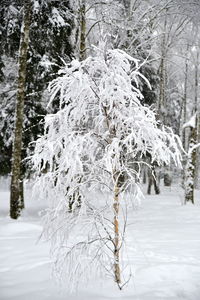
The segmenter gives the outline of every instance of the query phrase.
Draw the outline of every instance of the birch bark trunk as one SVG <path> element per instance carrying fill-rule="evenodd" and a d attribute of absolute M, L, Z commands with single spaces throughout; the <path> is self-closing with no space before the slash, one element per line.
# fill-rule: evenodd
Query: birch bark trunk
<path fill-rule="evenodd" d="M 196 151 L 197 151 L 196 156 L 196 168 L 197 166 L 196 173 L 196 188 L 199 189 L 200 189 L 200 147 L 198 147 Z M 198 110 L 197 123 L 197 143 L 200 143 L 200 106 Z"/>
<path fill-rule="evenodd" d="M 191 152 L 191 154 L 189 156 L 186 167 L 185 182 L 185 203 L 190 202 L 192 202 L 194 205 L 194 195 L 195 175 L 195 171 L 196 159 L 196 155 L 197 149 L 193 149 L 193 148 L 197 143 L 197 116 L 196 114 L 195 123 L 195 128 L 191 127 L 190 141 L 189 145 L 189 149 Z"/>
<path fill-rule="evenodd" d="M 196 124 L 196 143 L 200 142 L 199 141 L 199 131 L 198 133 L 199 125 L 199 109 L 198 100 L 198 96 L 199 88 L 198 90 L 199 76 L 198 72 L 199 64 L 199 50 L 197 50 L 196 56 L 195 73 L 195 109 L 196 113 L 197 111 Z M 195 188 L 197 188 L 199 184 L 199 150 L 197 147 L 195 154 L 195 173 L 194 184 Z"/>
<path fill-rule="evenodd" d="M 22 193 L 20 192 L 22 184 L 21 158 L 22 156 L 22 140 L 23 130 L 24 108 L 25 89 L 26 77 L 27 55 L 28 50 L 29 38 L 29 31 L 31 19 L 31 0 L 25 0 L 24 3 L 23 24 L 22 26 L 20 42 L 19 55 L 18 84 L 17 97 L 16 101 L 15 116 L 15 121 L 14 138 L 12 154 L 12 161 L 11 180 L 10 203 L 10 218 L 17 219 L 20 215 L 21 210 L 24 205 L 21 197 Z"/>
<path fill-rule="evenodd" d="M 187 45 L 186 55 L 185 66 L 185 70 L 184 87 L 184 91 L 182 107 L 182 124 L 184 124 L 186 123 L 187 115 L 187 110 L 186 112 L 187 106 L 187 93 L 188 77 L 188 59 L 189 45 Z M 186 132 L 187 131 L 183 130 L 182 135 L 182 141 L 184 149 L 185 150 L 187 151 L 186 133 Z"/>
<path fill-rule="evenodd" d="M 113 204 L 114 216 L 114 274 L 115 280 L 119 287 L 120 288 L 121 279 L 120 262 L 120 243 L 119 224 L 119 188 L 116 182 L 114 190 L 114 200 Z"/>

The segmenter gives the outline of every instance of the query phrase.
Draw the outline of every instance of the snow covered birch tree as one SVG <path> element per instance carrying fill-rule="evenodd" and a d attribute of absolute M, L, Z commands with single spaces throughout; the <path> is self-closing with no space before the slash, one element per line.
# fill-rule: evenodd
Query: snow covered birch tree
<path fill-rule="evenodd" d="M 126 281 L 122 274 L 123 267 L 122 250 L 124 245 L 127 217 L 126 205 L 138 200 L 142 194 L 139 187 L 141 166 L 145 155 L 149 154 L 153 162 L 169 164 L 171 159 L 178 165 L 180 165 L 179 139 L 170 128 L 162 127 L 156 119 L 154 112 L 139 103 L 143 96 L 137 87 L 140 80 L 147 80 L 140 74 L 138 61 L 121 50 L 104 50 L 96 49 L 96 56 L 88 58 L 80 62 L 75 59 L 60 70 L 58 78 L 50 83 L 51 102 L 58 93 L 60 97 L 60 110 L 55 114 L 47 115 L 45 119 L 45 134 L 36 141 L 35 156 L 31 157 L 37 173 L 35 189 L 41 197 L 48 197 L 51 201 L 45 217 L 45 233 L 52 241 L 52 252 L 56 257 L 55 269 L 61 274 L 65 274 L 71 286 L 81 279 L 80 275 L 89 276 L 102 270 L 112 277 L 121 290 Z M 79 205 L 78 198 L 81 194 L 81 205 Z"/>
<path fill-rule="evenodd" d="M 190 128 L 189 143 L 187 156 L 187 160 L 185 168 L 185 173 L 184 177 L 185 181 L 184 185 L 185 191 L 185 204 L 191 201 L 194 205 L 194 198 L 195 178 L 195 167 L 197 159 L 197 151 L 200 146 L 200 143 L 198 143 L 197 118 L 197 113 L 195 113 L 188 122 L 184 124 L 183 129 L 184 130 L 188 127 Z"/>
<path fill-rule="evenodd" d="M 23 26 L 22 26 L 20 43 L 19 54 L 19 58 L 18 65 L 19 63 L 18 78 L 18 85 L 16 105 L 15 114 L 15 123 L 14 138 L 12 154 L 12 166 L 10 202 L 10 215 L 12 219 L 17 219 L 20 214 L 20 210 L 24 207 L 23 200 L 23 196 L 21 192 L 22 188 L 21 167 L 21 162 L 22 140 L 23 123 L 24 109 L 25 85 L 26 79 L 26 74 L 27 56 L 29 40 L 29 33 L 31 16 L 31 12 L 32 0 L 25 0 L 24 3 Z"/>

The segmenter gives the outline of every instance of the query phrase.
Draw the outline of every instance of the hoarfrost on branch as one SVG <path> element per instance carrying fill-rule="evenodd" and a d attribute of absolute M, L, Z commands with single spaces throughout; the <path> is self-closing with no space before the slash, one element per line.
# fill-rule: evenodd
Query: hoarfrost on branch
<path fill-rule="evenodd" d="M 99 48 L 95 57 L 89 57 L 81 62 L 74 60 L 60 70 L 57 78 L 51 82 L 49 87 L 51 95 L 49 106 L 57 94 L 60 98 L 60 108 L 57 113 L 45 116 L 45 134 L 36 141 L 35 155 L 31 158 L 38 173 L 35 189 L 41 197 L 48 197 L 50 201 L 50 207 L 47 211 L 44 218 L 45 222 L 44 233 L 52 242 L 52 252 L 55 258 L 55 268 L 57 272 L 68 280 L 72 289 L 77 285 L 81 274 L 84 281 L 95 273 L 104 271 L 113 278 L 113 266 L 116 262 L 113 257 L 115 233 L 113 227 L 113 214 L 117 215 L 113 208 L 114 190 L 118 187 L 119 205 L 119 249 L 124 248 L 125 231 L 128 220 L 127 216 L 131 211 L 128 207 L 141 198 L 142 193 L 139 186 L 141 165 L 146 164 L 143 158 L 147 155 L 151 157 L 151 162 L 156 161 L 159 165 L 169 164 L 171 159 L 180 166 L 179 138 L 173 134 L 172 130 L 161 125 L 156 119 L 155 113 L 148 107 L 141 105 L 140 101 L 143 97 L 139 89 L 140 80 L 147 80 L 140 74 L 138 61 L 121 50 L 116 49 L 103 51 Z"/>

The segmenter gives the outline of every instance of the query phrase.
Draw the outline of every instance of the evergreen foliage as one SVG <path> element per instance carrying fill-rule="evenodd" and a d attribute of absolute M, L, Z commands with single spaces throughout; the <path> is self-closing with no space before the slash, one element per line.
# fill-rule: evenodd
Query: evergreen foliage
<path fill-rule="evenodd" d="M 57 72 L 62 61 L 61 56 L 66 60 L 70 60 L 73 52 L 70 37 L 73 24 L 73 15 L 68 1 L 52 1 L 44 0 L 42 1 L 34 1 L 34 7 L 31 24 L 30 33 L 30 39 L 27 66 L 27 81 L 26 86 L 25 109 L 23 145 L 23 159 L 32 150 L 32 146 L 29 146 L 31 142 L 35 140 L 39 134 L 43 133 L 43 122 L 46 111 L 46 89 L 50 80 L 52 80 Z M 1 37 L 0 52 L 1 56 L 0 63 L 0 85 L 1 89 L 0 100 L 0 127 L 1 131 L 0 136 L 0 158 L 4 163 L 0 171 L 0 174 L 6 174 L 10 173 L 11 163 L 12 136 L 14 124 L 14 104 L 16 96 L 17 82 L 17 64 L 22 17 L 23 1 L 17 0 L 2 1 L 0 11 L 0 39 Z M 55 99 L 54 104 L 54 110 L 56 110 L 57 105 Z"/>

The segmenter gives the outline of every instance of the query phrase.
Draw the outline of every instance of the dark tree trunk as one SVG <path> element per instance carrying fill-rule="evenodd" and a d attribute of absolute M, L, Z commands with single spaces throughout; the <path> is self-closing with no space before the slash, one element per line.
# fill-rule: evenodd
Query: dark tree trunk
<path fill-rule="evenodd" d="M 158 108 L 158 112 L 160 120 L 164 123 L 165 123 L 165 111 L 164 113 L 166 102 L 166 95 L 165 91 L 166 87 L 166 57 L 167 53 L 166 44 L 166 37 L 167 19 L 167 14 L 165 15 L 164 26 L 164 32 L 162 33 L 161 52 L 161 58 L 159 71 L 160 83 L 159 91 Z"/>
<path fill-rule="evenodd" d="M 82 0 L 81 6 L 80 9 L 80 59 L 81 61 L 85 59 L 86 57 L 86 15 L 85 17 L 86 11 L 85 0 Z"/>
<path fill-rule="evenodd" d="M 154 186 L 155 194 L 160 194 L 159 182 L 158 181 L 157 175 L 155 169 L 154 165 L 152 168 L 152 170 L 149 170 L 148 173 L 148 183 L 147 194 L 151 195 L 149 194 L 151 194 L 151 189 L 152 185 Z"/>
<path fill-rule="evenodd" d="M 143 168 L 143 184 L 146 184 L 147 182 L 147 171 L 145 165 Z"/>
<path fill-rule="evenodd" d="M 165 173 L 164 176 L 164 186 L 171 186 L 172 182 L 172 178 L 170 174 L 169 173 Z"/>
<path fill-rule="evenodd" d="M 17 98 L 16 102 L 15 115 L 15 123 L 14 138 L 12 154 L 12 159 L 11 182 L 10 205 L 10 214 L 11 218 L 16 219 L 19 217 L 21 210 L 24 206 L 23 201 L 23 194 L 24 193 L 20 192 L 22 187 L 21 168 L 22 168 L 21 164 L 22 138 L 23 129 L 24 107 L 25 88 L 26 76 L 27 54 L 28 50 L 29 38 L 29 32 L 31 16 L 31 0 L 24 0 L 24 6 L 23 25 L 21 32 L 19 55 L 18 83 Z"/>

